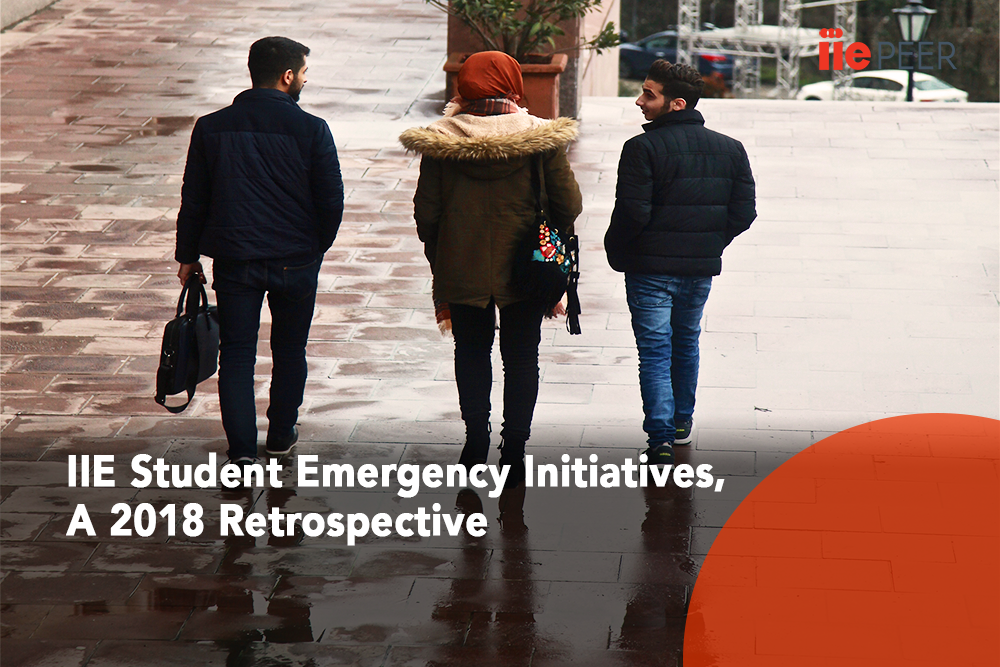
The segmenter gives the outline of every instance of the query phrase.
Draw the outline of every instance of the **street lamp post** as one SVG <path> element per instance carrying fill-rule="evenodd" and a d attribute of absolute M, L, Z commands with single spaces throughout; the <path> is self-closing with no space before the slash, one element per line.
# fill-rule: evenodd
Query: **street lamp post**
<path fill-rule="evenodd" d="M 919 42 L 923 39 L 932 17 L 937 11 L 925 7 L 920 0 L 907 0 L 908 4 L 904 7 L 891 10 L 897 17 L 903 42 L 916 43 L 919 50 Z M 915 55 L 911 52 L 906 99 L 907 103 L 913 101 L 913 87 L 914 83 Z"/>

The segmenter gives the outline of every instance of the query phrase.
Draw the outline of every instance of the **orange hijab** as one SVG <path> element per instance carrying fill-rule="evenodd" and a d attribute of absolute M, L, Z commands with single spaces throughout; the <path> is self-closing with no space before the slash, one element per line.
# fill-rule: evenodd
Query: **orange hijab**
<path fill-rule="evenodd" d="M 473 54 L 467 58 L 459 71 L 457 89 L 463 106 L 464 102 L 488 98 L 505 98 L 515 102 L 519 101 L 524 95 L 522 75 L 519 63 L 509 55 L 496 51 L 486 51 Z"/>

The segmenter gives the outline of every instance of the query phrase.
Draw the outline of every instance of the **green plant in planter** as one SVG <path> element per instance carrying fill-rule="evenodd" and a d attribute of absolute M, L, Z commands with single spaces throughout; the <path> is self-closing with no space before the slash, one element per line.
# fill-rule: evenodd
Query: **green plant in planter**
<path fill-rule="evenodd" d="M 619 44 L 619 37 L 612 22 L 607 23 L 596 37 L 563 49 L 555 50 L 555 38 L 565 34 L 557 23 L 570 19 L 581 18 L 601 5 L 601 0 L 478 0 L 424 0 L 430 4 L 461 20 L 483 43 L 487 49 L 505 52 L 523 63 L 532 62 L 532 57 L 544 50 L 548 54 L 579 49 L 593 49 L 598 53 Z"/>

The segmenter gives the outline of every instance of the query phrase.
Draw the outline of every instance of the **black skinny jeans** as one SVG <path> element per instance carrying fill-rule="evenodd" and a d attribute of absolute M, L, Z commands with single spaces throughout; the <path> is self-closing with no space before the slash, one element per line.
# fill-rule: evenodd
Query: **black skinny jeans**
<path fill-rule="evenodd" d="M 528 440 L 539 383 L 538 352 L 541 322 L 545 311 L 544 304 L 536 301 L 521 301 L 500 309 L 500 348 L 504 371 L 503 418 L 502 437 L 508 441 Z M 495 332 L 495 307 L 493 301 L 485 308 L 456 304 L 449 304 L 455 341 L 455 371 L 462 417 L 470 437 L 480 437 L 487 433 L 491 407 L 490 398 L 492 375 L 491 355 Z"/>
<path fill-rule="evenodd" d="M 270 434 L 285 437 L 296 423 L 307 377 L 306 346 L 316 298 L 318 274 L 323 257 L 319 256 L 312 260 L 254 260 L 242 261 L 215 259 L 213 266 L 213 288 L 217 296 L 220 324 L 219 393 L 223 425 L 229 445 L 228 456 L 232 459 L 258 456 L 254 376 L 261 309 L 266 294 L 272 317 L 270 341 L 272 364 L 269 407 L 267 413 Z"/>

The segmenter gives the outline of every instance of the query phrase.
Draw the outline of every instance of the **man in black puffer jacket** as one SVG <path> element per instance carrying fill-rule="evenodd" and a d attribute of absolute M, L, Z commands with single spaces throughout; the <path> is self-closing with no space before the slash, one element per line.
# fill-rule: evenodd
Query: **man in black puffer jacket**
<path fill-rule="evenodd" d="M 651 66 L 637 103 L 648 122 L 644 133 L 626 142 L 620 158 L 615 208 L 604 242 L 611 268 L 625 273 L 627 297 L 639 354 L 639 377 L 645 417 L 643 427 L 648 437 L 647 461 L 656 465 L 673 463 L 673 444 L 690 444 L 698 373 L 700 321 L 713 277 L 721 272 L 721 256 L 725 247 L 755 220 L 755 187 L 747 155 L 740 141 L 706 129 L 702 115 L 695 109 L 704 81 L 696 69 L 659 60 Z"/>
<path fill-rule="evenodd" d="M 270 340 L 273 362 L 266 447 L 270 455 L 286 454 L 298 438 L 296 424 L 307 374 L 305 350 L 316 297 L 318 274 L 324 253 L 333 242 L 342 220 L 344 191 L 335 145 L 327 122 L 300 109 L 296 103 L 305 82 L 307 47 L 284 37 L 267 37 L 252 44 L 248 61 L 253 87 L 239 94 L 231 106 L 199 119 L 193 130 L 182 187 L 182 203 L 177 222 L 176 260 L 181 264 L 178 274 L 182 284 L 193 274 L 205 281 L 199 259 L 201 254 L 213 257 L 213 288 L 217 295 L 220 326 L 219 392 L 230 461 L 244 466 L 257 458 L 254 370 L 261 308 L 266 293 L 272 317 Z"/>

